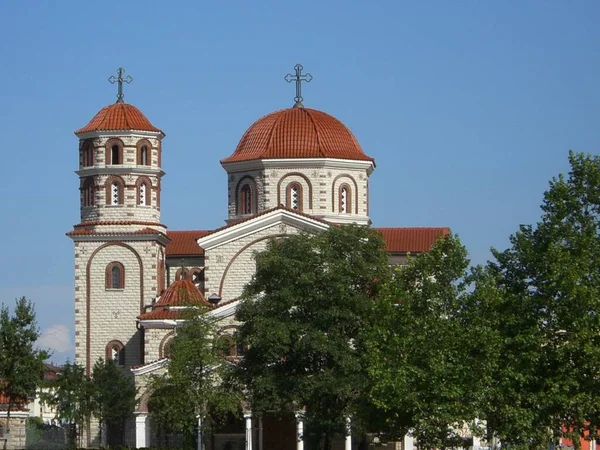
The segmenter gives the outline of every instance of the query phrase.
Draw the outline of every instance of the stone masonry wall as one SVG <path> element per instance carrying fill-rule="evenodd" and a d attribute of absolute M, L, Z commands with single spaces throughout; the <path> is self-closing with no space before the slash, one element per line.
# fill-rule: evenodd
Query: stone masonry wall
<path fill-rule="evenodd" d="M 287 204 L 286 189 L 291 182 L 298 182 L 302 187 L 303 193 L 302 212 L 335 221 L 335 217 L 342 215 L 351 217 L 357 222 L 366 224 L 369 218 L 368 197 L 368 177 L 366 169 L 351 169 L 312 167 L 269 168 L 263 171 L 258 170 L 232 173 L 228 175 L 228 203 L 229 219 L 237 217 L 236 192 L 244 183 L 239 184 L 243 177 L 250 176 L 257 180 L 259 199 L 258 203 L 259 207 L 258 212 Z M 343 214 L 339 212 L 339 187 L 345 183 L 351 188 L 351 213 Z M 312 192 L 312 203 L 310 198 Z"/>
<path fill-rule="evenodd" d="M 141 364 L 141 334 L 136 328 L 136 319 L 140 312 L 140 301 L 149 306 L 157 292 L 157 268 L 160 244 L 152 241 L 123 243 L 117 242 L 75 242 L 75 306 L 76 362 L 91 369 L 98 358 L 105 358 L 105 347 L 111 340 L 120 340 L 125 346 L 125 366 Z M 125 267 L 125 289 L 106 289 L 106 266 L 112 262 L 120 262 Z M 90 327 L 90 360 L 87 362 L 87 331 L 88 319 Z M 87 298 L 89 288 L 89 319 L 87 315 Z M 87 278 L 88 270 L 89 261 L 89 287 Z"/>
<path fill-rule="evenodd" d="M 299 229 L 282 224 L 278 224 L 205 252 L 206 275 L 207 279 L 206 286 L 206 292 L 218 292 L 224 302 L 237 298 L 242 292 L 244 287 L 255 273 L 255 266 L 254 254 L 265 249 L 269 238 L 274 236 L 297 233 Z"/>

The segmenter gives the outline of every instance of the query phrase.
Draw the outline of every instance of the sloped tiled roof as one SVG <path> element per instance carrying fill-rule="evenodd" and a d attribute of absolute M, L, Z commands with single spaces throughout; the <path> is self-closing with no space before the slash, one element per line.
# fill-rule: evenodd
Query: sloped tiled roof
<path fill-rule="evenodd" d="M 208 304 L 200 291 L 190 280 L 184 279 L 180 279 L 171 284 L 161 295 L 159 301 L 155 303 L 155 307 L 174 306 L 185 306 L 197 304 Z"/>
<path fill-rule="evenodd" d="M 202 305 L 209 306 L 203 295 L 197 287 L 190 280 L 184 279 L 180 279 L 171 284 L 161 295 L 159 300 L 153 306 L 152 311 L 140 315 L 137 319 L 144 320 L 174 320 L 180 318 L 181 309 L 169 309 L 172 307 L 176 307 L 196 305 Z"/>
<path fill-rule="evenodd" d="M 371 157 L 365 155 L 356 139 L 349 129 L 339 120 L 324 112 L 301 107 L 284 109 L 274 112 L 259 119 L 245 132 L 233 154 L 220 162 L 224 163 L 265 159 L 318 158 L 329 158 L 374 161 Z"/>
<path fill-rule="evenodd" d="M 132 105 L 124 103 L 115 103 L 101 109 L 91 120 L 86 126 L 75 131 L 75 134 L 79 134 L 96 131 L 126 131 L 130 130 L 141 131 L 150 131 L 164 134 L 161 130 L 152 125 L 151 123 L 139 109 Z"/>
<path fill-rule="evenodd" d="M 166 246 L 166 256 L 199 256 L 204 254 L 204 250 L 198 246 L 197 239 L 206 236 L 211 231 L 205 230 L 188 230 L 184 231 L 168 231 L 167 235 L 172 241 Z"/>
<path fill-rule="evenodd" d="M 386 251 L 390 253 L 407 253 L 412 252 L 416 253 L 428 251 L 435 242 L 438 237 L 450 234 L 450 229 L 446 227 L 430 228 L 399 228 L 372 228 L 380 233 L 386 245 Z"/>

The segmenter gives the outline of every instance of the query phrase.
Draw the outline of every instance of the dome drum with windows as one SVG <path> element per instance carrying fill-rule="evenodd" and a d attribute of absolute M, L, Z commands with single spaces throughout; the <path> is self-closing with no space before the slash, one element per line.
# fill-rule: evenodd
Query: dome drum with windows
<path fill-rule="evenodd" d="M 357 223 L 365 225 L 371 223 L 368 214 L 368 178 L 375 166 L 375 160 L 364 153 L 356 138 L 342 122 L 325 112 L 296 105 L 291 108 L 276 111 L 261 118 L 249 127 L 242 137 L 233 153 L 220 162 L 229 175 L 229 223 L 284 205 L 292 210 L 309 214 L 334 223 Z"/>

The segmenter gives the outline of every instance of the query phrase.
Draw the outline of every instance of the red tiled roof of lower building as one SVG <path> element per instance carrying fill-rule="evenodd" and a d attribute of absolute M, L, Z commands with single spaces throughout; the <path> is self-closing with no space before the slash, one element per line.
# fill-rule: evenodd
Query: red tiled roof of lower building
<path fill-rule="evenodd" d="M 162 131 L 151 124 L 150 122 L 140 110 L 132 105 L 120 102 L 116 102 L 101 109 L 90 121 L 87 125 L 75 131 L 75 134 L 98 131 L 130 131 L 128 130 L 157 132 L 165 135 Z"/>
<path fill-rule="evenodd" d="M 445 236 L 450 234 L 450 229 L 446 227 L 428 228 L 407 228 L 399 227 L 397 228 L 373 228 L 373 230 L 378 231 L 381 235 L 386 245 L 386 251 L 389 253 L 416 253 L 428 251 L 440 236 Z"/>
<path fill-rule="evenodd" d="M 185 306 L 201 304 L 209 305 L 200 291 L 192 281 L 185 279 L 181 279 L 172 283 L 161 295 L 159 300 L 155 303 L 154 307 L 173 306 Z"/>
<path fill-rule="evenodd" d="M 172 241 L 166 246 L 166 256 L 178 256 L 182 255 L 189 256 L 196 255 L 200 256 L 204 254 L 204 250 L 197 245 L 197 239 L 205 236 L 211 232 L 207 230 L 188 230 L 184 231 L 168 231 L 167 235 Z"/>
<path fill-rule="evenodd" d="M 139 320 L 176 320 L 181 318 L 181 310 L 168 310 L 163 307 L 159 307 L 149 312 L 140 314 L 138 317 Z"/>

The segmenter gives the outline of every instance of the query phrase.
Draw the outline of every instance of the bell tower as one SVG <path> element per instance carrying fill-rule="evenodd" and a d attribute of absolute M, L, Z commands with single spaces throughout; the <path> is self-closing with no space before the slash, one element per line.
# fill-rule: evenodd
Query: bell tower
<path fill-rule="evenodd" d="M 164 288 L 165 247 L 168 241 L 165 226 L 160 223 L 160 206 L 161 180 L 164 173 L 161 167 L 162 140 L 166 135 L 153 125 L 138 108 L 124 102 L 123 85 L 132 81 L 122 68 L 109 81 L 118 85 L 117 102 L 101 109 L 86 125 L 74 132 L 79 140 L 78 168 L 76 172 L 80 180 L 80 221 L 68 235 L 75 243 L 75 303 L 76 363 L 84 366 L 89 374 L 97 360 L 110 358 L 124 368 L 143 363 L 144 344 L 141 332 L 136 328 L 136 319 Z"/>

